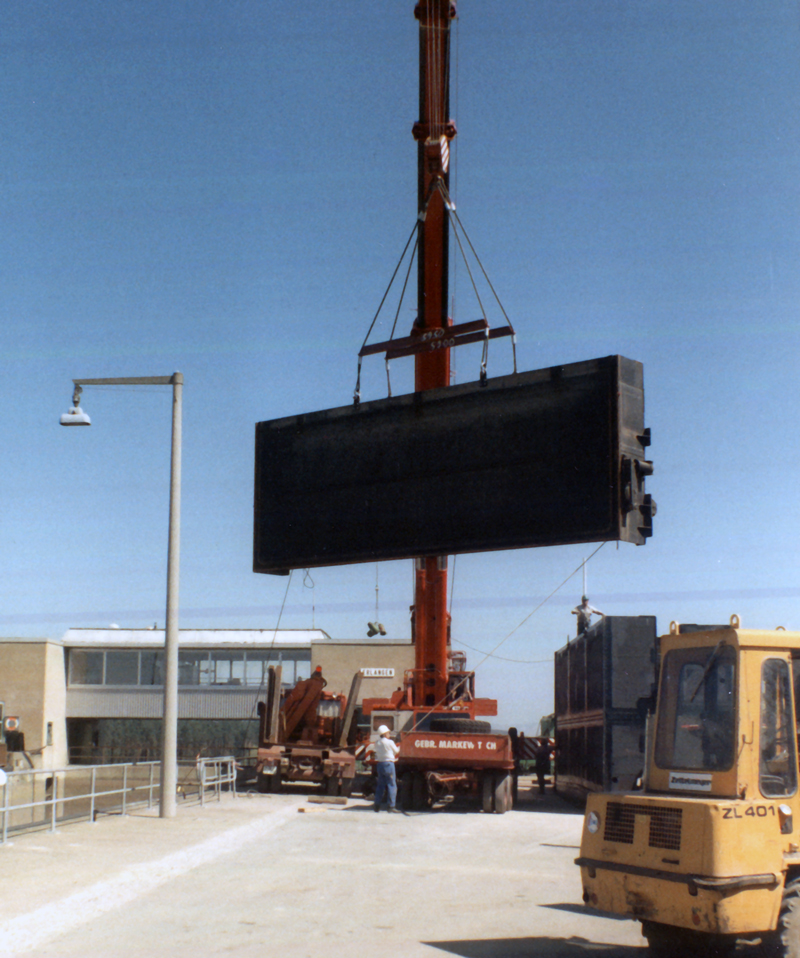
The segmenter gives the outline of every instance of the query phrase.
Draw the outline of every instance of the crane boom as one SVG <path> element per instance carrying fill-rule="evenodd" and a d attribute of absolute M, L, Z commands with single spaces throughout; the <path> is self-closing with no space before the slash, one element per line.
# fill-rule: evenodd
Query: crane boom
<path fill-rule="evenodd" d="M 449 227 L 444 195 L 438 185 L 449 186 L 449 145 L 456 132 L 449 115 L 450 24 L 457 14 L 453 0 L 420 0 L 414 13 L 419 21 L 419 120 L 412 129 L 418 144 L 418 312 L 412 335 L 436 337 L 453 322 L 447 310 L 449 259 L 448 241 Z M 421 559 L 416 562 L 414 619 L 415 649 L 414 705 L 430 707 L 445 702 L 448 682 L 447 569 L 446 556 Z M 450 349 L 446 347 L 415 354 L 415 392 L 448 386 L 450 381 Z"/>

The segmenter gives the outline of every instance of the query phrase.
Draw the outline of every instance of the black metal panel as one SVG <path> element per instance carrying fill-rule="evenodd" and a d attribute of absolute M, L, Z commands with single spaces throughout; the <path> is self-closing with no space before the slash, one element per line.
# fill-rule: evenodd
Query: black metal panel
<path fill-rule="evenodd" d="M 261 423 L 256 428 L 254 571 L 280 573 L 289 569 L 389 559 L 620 539 L 641 544 L 649 533 L 644 477 L 649 471 L 645 458 L 644 406 L 641 363 L 617 356 L 600 359 L 388 399 Z"/>
<path fill-rule="evenodd" d="M 646 706 L 655 687 L 657 668 L 656 620 L 654 616 L 606 616 L 555 654 L 556 790 L 565 795 L 579 795 L 594 790 L 617 791 L 629 789 L 642 770 Z"/>

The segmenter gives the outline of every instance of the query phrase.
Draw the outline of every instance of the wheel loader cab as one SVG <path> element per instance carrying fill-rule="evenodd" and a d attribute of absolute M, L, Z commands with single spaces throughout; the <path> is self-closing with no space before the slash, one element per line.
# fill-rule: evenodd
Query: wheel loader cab
<path fill-rule="evenodd" d="M 729 628 L 684 633 L 675 625 L 660 641 L 660 671 L 657 710 L 651 717 L 647 767 L 641 792 L 591 795 L 588 800 L 580 856 L 584 902 L 600 909 L 641 920 L 653 954 L 724 953 L 741 935 L 772 935 L 772 945 L 787 935 L 784 888 L 800 877 L 800 804 L 798 800 L 797 700 L 794 677 L 800 673 L 800 632 L 741 630 L 735 616 Z M 793 929 L 795 951 L 777 951 L 777 955 L 800 955 L 800 929 Z"/>

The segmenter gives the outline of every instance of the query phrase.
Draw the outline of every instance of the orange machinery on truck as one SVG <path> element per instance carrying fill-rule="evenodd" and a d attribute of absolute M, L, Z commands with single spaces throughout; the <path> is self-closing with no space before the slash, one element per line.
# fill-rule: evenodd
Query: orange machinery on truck
<path fill-rule="evenodd" d="M 497 701 L 475 698 L 474 673 L 465 671 L 465 654 L 451 651 L 447 607 L 447 556 L 433 556 L 416 560 L 414 613 L 415 668 L 406 674 L 403 686 L 389 699 L 365 699 L 362 713 L 370 717 L 373 734 L 383 723 L 399 735 L 400 752 L 397 769 L 406 806 L 419 807 L 459 790 L 481 791 L 484 811 L 502 813 L 511 807 L 514 763 L 510 736 L 491 734 L 491 725 L 475 717 L 497 715 Z M 449 117 L 449 68 L 450 26 L 457 13 L 453 0 L 424 0 L 414 10 L 420 26 L 420 118 L 412 130 L 418 145 L 418 315 L 402 354 L 415 356 L 415 392 L 450 386 L 450 341 L 457 330 L 448 314 L 448 248 L 449 144 L 456 134 L 455 124 Z M 362 353 L 394 350 L 401 344 L 396 340 L 368 347 Z M 487 337 L 513 332 L 507 327 L 486 333 Z"/>
<path fill-rule="evenodd" d="M 267 702 L 258 701 L 259 738 L 256 762 L 257 788 L 263 792 L 279 791 L 283 782 L 309 782 L 322 784 L 328 795 L 349 795 L 352 790 L 356 769 L 354 716 L 362 674 L 355 674 L 348 697 L 324 692 L 326 682 L 319 667 L 308 679 L 298 681 L 293 689 L 281 697 L 281 666 L 268 668 Z"/>

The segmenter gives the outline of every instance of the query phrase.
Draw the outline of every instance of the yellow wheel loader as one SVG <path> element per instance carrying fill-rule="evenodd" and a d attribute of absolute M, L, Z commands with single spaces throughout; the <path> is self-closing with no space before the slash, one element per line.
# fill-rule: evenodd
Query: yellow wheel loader
<path fill-rule="evenodd" d="M 653 958 L 687 958 L 694 955 L 723 956 L 735 949 L 737 939 L 761 939 L 763 952 L 776 958 L 800 958 L 800 797 L 798 793 L 797 715 L 800 668 L 800 632 L 744 630 L 734 615 L 729 627 L 683 632 L 675 622 L 660 640 L 660 670 L 656 708 L 648 723 L 642 789 L 634 792 L 589 795 L 579 856 L 584 902 L 590 907 L 640 921 Z"/>

